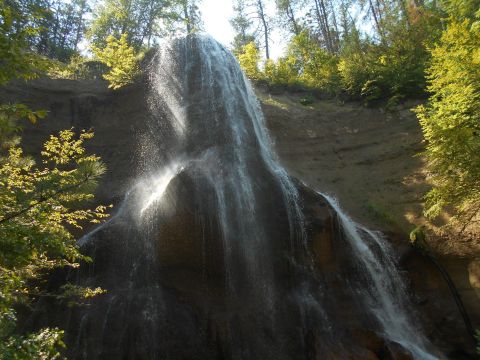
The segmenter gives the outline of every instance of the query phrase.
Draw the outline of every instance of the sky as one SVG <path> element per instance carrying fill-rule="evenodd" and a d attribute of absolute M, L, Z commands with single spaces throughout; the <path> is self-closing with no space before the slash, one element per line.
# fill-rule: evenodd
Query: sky
<path fill-rule="evenodd" d="M 233 40 L 234 32 L 228 20 L 234 16 L 233 9 L 233 0 L 203 0 L 199 6 L 203 19 L 205 31 L 215 38 L 219 42 L 229 47 Z M 282 55 L 285 45 L 282 39 L 281 33 L 276 29 L 272 34 L 270 43 L 271 53 L 271 58 L 276 59 Z M 270 6 L 267 10 L 269 15 L 274 16 L 275 12 L 275 7 L 271 1 Z"/>

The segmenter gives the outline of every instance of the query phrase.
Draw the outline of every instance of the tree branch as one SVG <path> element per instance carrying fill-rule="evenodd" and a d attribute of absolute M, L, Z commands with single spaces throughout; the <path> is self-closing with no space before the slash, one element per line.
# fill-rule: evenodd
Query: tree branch
<path fill-rule="evenodd" d="M 69 185 L 54 192 L 54 193 L 47 197 L 41 196 L 37 199 L 35 203 L 28 206 L 16 212 L 6 216 L 0 219 L 0 225 L 19 216 L 29 211 L 35 207 L 52 199 L 58 195 L 74 189 L 88 182 L 92 177 L 87 175 L 83 180 L 76 184 Z"/>

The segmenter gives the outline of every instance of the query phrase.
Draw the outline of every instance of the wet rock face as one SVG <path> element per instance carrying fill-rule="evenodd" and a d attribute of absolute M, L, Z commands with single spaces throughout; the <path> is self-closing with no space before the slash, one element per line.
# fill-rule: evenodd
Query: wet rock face
<path fill-rule="evenodd" d="M 50 108 L 49 118 L 35 127 L 27 125 L 24 138 L 28 150 L 35 151 L 51 132 L 73 125 L 78 128 L 94 127 L 96 137 L 89 150 L 100 154 L 110 169 L 98 192 L 99 201 L 115 204 L 119 215 L 87 241 L 82 250 L 94 260 L 75 272 L 59 273 L 52 277 L 51 288 L 57 287 L 66 280 L 89 286 L 100 286 L 108 292 L 91 300 L 86 307 L 70 308 L 44 300 L 37 304 L 38 311 L 29 317 L 29 327 L 56 326 L 65 329 L 69 356 L 74 359 L 290 359 L 326 360 L 331 359 L 411 359 L 412 355 L 399 343 L 386 339 L 377 319 L 368 310 L 359 288 L 365 279 L 336 213 L 324 198 L 299 182 L 293 181 L 303 215 L 305 236 L 292 235 L 282 184 L 258 153 L 262 144 L 252 139 L 256 129 L 246 126 L 245 165 L 252 172 L 251 191 L 255 200 L 255 215 L 250 221 L 232 225 L 231 242 L 225 241 L 225 227 L 219 214 L 219 194 L 225 195 L 224 203 L 229 206 L 236 201 L 247 208 L 249 204 L 239 202 L 234 171 L 221 165 L 242 154 L 232 152 L 233 133 L 221 121 L 230 114 L 218 104 L 223 95 L 220 87 L 212 86 L 213 98 L 196 89 L 203 86 L 200 78 L 191 77 L 187 83 L 191 95 L 187 112 L 194 121 L 184 147 L 179 145 L 175 126 L 164 121 L 169 116 L 161 106 L 153 115 L 147 99 L 151 96 L 151 85 L 145 81 L 117 92 L 109 92 L 101 82 L 72 82 L 39 80 L 28 86 L 14 84 L 0 94 L 14 100 L 25 100 L 32 108 Z M 134 186 L 135 182 L 151 170 L 152 162 L 162 162 L 170 157 L 172 149 L 181 149 L 183 158 L 191 165 L 172 178 L 160 203 L 141 216 L 139 202 L 144 186 Z M 247 236 L 258 234 L 245 229 L 262 224 L 261 233 L 267 241 L 264 248 Z M 434 317 L 437 309 L 428 303 L 424 307 L 430 309 L 428 328 L 429 334 L 439 326 Z M 448 353 L 454 346 L 443 333 L 437 337 Z M 233 176 L 220 191 L 213 178 Z M 420 273 L 424 267 L 424 258 L 409 254 L 419 265 L 414 269 Z M 240 124 L 252 115 L 240 109 L 237 114 Z M 262 258 L 248 258 L 249 252 L 262 254 Z M 197 110 L 205 107 L 219 109 L 207 113 Z M 212 114 L 216 117 L 212 127 L 206 116 Z M 420 277 L 414 287 L 420 288 L 425 285 Z M 177 70 L 181 72 L 186 63 L 181 60 Z M 192 73 L 201 72 L 199 68 L 193 68 Z M 191 163 L 191 158 L 203 160 Z M 235 68 L 227 67 L 235 75 Z"/>

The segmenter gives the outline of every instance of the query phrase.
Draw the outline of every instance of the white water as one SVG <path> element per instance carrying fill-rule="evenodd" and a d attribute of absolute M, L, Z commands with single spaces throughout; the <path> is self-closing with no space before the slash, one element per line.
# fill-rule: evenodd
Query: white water
<path fill-rule="evenodd" d="M 347 239 L 352 247 L 356 256 L 363 267 L 365 274 L 372 288 L 363 289 L 363 296 L 368 305 L 370 310 L 378 320 L 388 338 L 399 343 L 411 352 L 415 359 L 422 360 L 435 360 L 439 358 L 431 354 L 428 349 L 430 347 L 413 317 L 413 307 L 408 303 L 409 296 L 406 291 L 404 281 L 399 273 L 397 264 L 391 248 L 380 233 L 369 230 L 353 221 L 341 208 L 337 200 L 327 195 L 320 193 L 335 211 Z"/>
<path fill-rule="evenodd" d="M 145 175 L 127 193 L 114 217 L 78 241 L 80 246 L 86 244 L 95 234 L 109 226 L 113 226 L 116 220 L 125 216 L 127 222 L 133 220 L 131 226 L 139 226 L 144 240 L 144 253 L 128 254 L 131 270 L 127 290 L 136 293 L 135 282 L 145 277 L 141 269 L 145 261 L 145 253 L 155 259 L 152 243 L 156 235 L 149 232 L 159 215 L 154 211 L 163 203 L 170 184 L 180 174 L 186 174 L 199 186 L 201 199 L 206 200 L 211 193 L 222 238 L 225 268 L 217 270 L 225 273 L 227 290 L 232 298 L 245 295 L 243 288 L 247 287 L 245 303 L 254 304 L 259 313 L 273 318 L 274 309 L 283 299 L 277 298 L 274 258 L 271 251 L 277 240 L 271 236 L 271 230 L 262 220 L 264 191 L 270 187 L 279 188 L 277 192 L 282 199 L 288 217 L 292 254 L 296 248 L 306 249 L 308 245 L 298 190 L 285 170 L 279 163 L 266 129 L 265 122 L 259 103 L 249 82 L 241 71 L 236 60 L 230 52 L 210 37 L 197 36 L 181 39 L 176 39 L 164 45 L 152 68 L 152 110 L 168 114 L 150 126 L 160 142 L 165 134 L 170 137 L 161 160 L 152 155 Z M 404 284 L 391 249 L 379 234 L 364 228 L 349 218 L 333 198 L 321 194 L 335 211 L 347 241 L 367 283 L 361 294 L 367 310 L 375 317 L 386 337 L 404 346 L 419 360 L 438 359 L 429 353 L 429 345 L 413 318 Z M 305 319 L 313 312 L 322 320 L 330 317 L 322 307 L 320 296 L 307 286 L 298 285 L 297 303 Z M 154 311 L 145 310 L 145 315 L 153 323 L 152 328 L 161 327 Z M 161 290 L 150 284 L 155 289 L 145 305 L 153 306 Z M 113 302 L 109 302 L 104 325 L 109 316 L 116 317 L 111 311 Z M 314 270 L 306 265 L 302 272 Z M 273 179 L 266 185 L 264 178 Z M 334 325 L 330 323 L 325 326 L 330 329 Z M 151 276 L 149 267 L 145 273 Z"/>
<path fill-rule="evenodd" d="M 165 166 L 154 175 L 139 181 L 129 190 L 128 190 L 120 203 L 116 212 L 106 221 L 78 239 L 77 244 L 81 247 L 88 243 L 92 239 L 94 235 L 112 225 L 115 221 L 123 216 L 133 216 L 131 208 L 138 209 L 133 211 L 137 213 L 137 217 L 141 219 L 146 211 L 153 205 L 160 203 L 171 181 L 186 168 L 187 162 L 183 161 L 177 161 Z"/>
<path fill-rule="evenodd" d="M 142 183 L 142 193 L 145 198 L 141 201 L 142 205 L 141 206 L 140 215 L 142 216 L 144 212 L 150 208 L 154 204 L 159 202 L 162 198 L 170 183 L 179 173 L 183 171 L 185 166 L 183 162 L 179 161 L 167 166 L 161 171 L 149 180 Z"/>
<path fill-rule="evenodd" d="M 235 296 L 241 278 L 247 274 L 249 285 L 244 282 L 240 286 L 249 286 L 255 298 L 273 306 L 274 298 L 273 266 L 270 253 L 270 246 L 265 225 L 259 220 L 258 187 L 255 168 L 259 167 L 268 170 L 280 189 L 288 214 L 292 239 L 302 234 L 303 220 L 298 201 L 298 192 L 285 170 L 279 164 L 272 150 L 271 141 L 267 134 L 262 111 L 250 83 L 245 77 L 233 55 L 215 40 L 207 36 L 197 36 L 172 40 L 162 47 L 152 72 L 154 89 L 154 104 L 169 114 L 169 120 L 177 139 L 171 156 L 175 159 L 176 153 L 186 154 L 193 159 L 199 159 L 197 154 L 215 148 L 214 160 L 207 166 L 197 167 L 197 175 L 206 178 L 214 189 L 218 219 L 221 229 L 229 290 Z M 244 268 L 238 268 L 239 261 L 244 264 Z"/>

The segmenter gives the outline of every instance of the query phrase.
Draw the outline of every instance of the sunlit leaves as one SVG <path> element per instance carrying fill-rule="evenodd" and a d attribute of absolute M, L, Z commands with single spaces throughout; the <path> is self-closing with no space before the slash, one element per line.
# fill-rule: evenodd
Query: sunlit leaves
<path fill-rule="evenodd" d="M 243 51 L 238 55 L 238 59 L 241 67 L 245 73 L 250 79 L 257 80 L 261 79 L 262 75 L 259 69 L 260 52 L 257 46 L 253 41 L 243 47 Z"/>
<path fill-rule="evenodd" d="M 93 191 L 98 179 L 106 169 L 97 156 L 85 154 L 84 142 L 93 137 L 93 132 L 82 132 L 76 136 L 72 130 L 63 130 L 57 136 L 53 135 L 45 144 L 42 153 L 42 166 L 37 166 L 32 160 L 25 157 L 20 147 L 12 146 L 0 164 L 0 353 L 7 354 L 13 359 L 53 359 L 59 356 L 57 347 L 62 344 L 61 340 L 62 332 L 55 329 L 44 329 L 37 333 L 24 336 L 16 335 L 14 331 L 16 321 L 13 307 L 16 303 L 27 301 L 32 296 L 47 295 L 43 290 L 31 286 L 29 282 L 42 276 L 53 268 L 65 266 L 78 266 L 79 261 L 89 259 L 81 255 L 70 229 L 75 227 L 80 228 L 84 222 L 97 223 L 107 216 L 105 206 L 98 206 L 92 209 L 89 203 L 93 198 Z M 99 289 L 87 289 L 68 287 L 68 294 L 48 294 L 57 297 L 90 297 L 103 292 Z"/>
<path fill-rule="evenodd" d="M 454 219 L 467 223 L 479 214 L 480 206 L 480 69 L 478 65 L 478 49 L 480 45 L 480 31 L 472 20 L 467 19 L 460 21 L 453 19 L 443 34 L 439 43 L 431 49 L 432 61 L 428 71 L 429 84 L 428 89 L 432 94 L 428 106 L 420 106 L 416 110 L 427 144 L 426 154 L 432 183 L 435 187 L 426 195 L 426 216 L 436 217 L 449 205 L 454 207 L 458 216 Z"/>
<path fill-rule="evenodd" d="M 103 75 L 103 78 L 109 81 L 109 87 L 113 89 L 118 89 L 133 82 L 134 78 L 139 74 L 139 69 L 138 60 L 134 49 L 127 41 L 127 34 L 123 33 L 119 39 L 117 39 L 113 36 L 108 36 L 106 40 L 106 46 L 101 49 L 94 47 L 92 48 L 94 53 L 98 60 L 106 64 L 111 70 Z"/>

